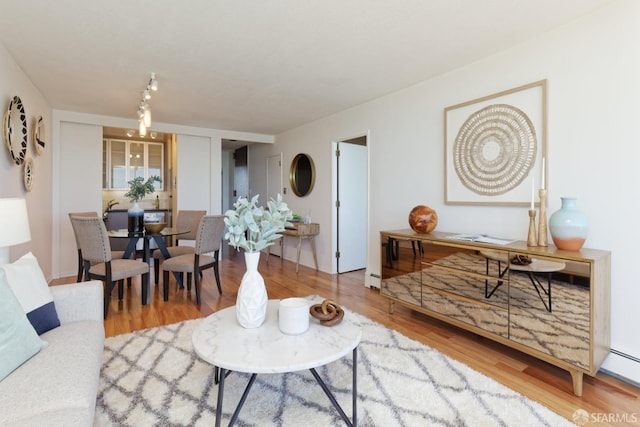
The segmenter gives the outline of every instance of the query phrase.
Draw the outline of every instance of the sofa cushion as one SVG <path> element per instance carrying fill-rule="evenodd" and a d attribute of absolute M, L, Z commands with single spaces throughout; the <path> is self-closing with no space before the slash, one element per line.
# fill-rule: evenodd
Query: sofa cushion
<path fill-rule="evenodd" d="M 47 343 L 41 340 L 28 320 L 23 310 L 8 284 L 5 272 L 0 268 L 0 381 L 42 349 Z"/>
<path fill-rule="evenodd" d="M 57 426 L 90 425 L 94 415 L 104 344 L 104 329 L 102 321 L 89 320 L 69 323 L 41 335 L 50 344 L 0 383 L 0 426 Z"/>
<path fill-rule="evenodd" d="M 25 255 L 13 263 L 4 265 L 1 267 L 6 273 L 7 279 L 12 290 L 27 315 L 27 317 L 39 335 L 60 325 L 51 293 L 48 286 L 45 278 L 34 255 L 30 252 Z"/>

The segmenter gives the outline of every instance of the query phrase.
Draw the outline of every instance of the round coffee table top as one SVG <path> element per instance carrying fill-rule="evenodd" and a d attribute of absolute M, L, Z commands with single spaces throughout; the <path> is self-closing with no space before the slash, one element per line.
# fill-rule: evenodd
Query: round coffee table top
<path fill-rule="evenodd" d="M 224 309 L 205 318 L 194 330 L 192 339 L 196 355 L 215 366 L 234 371 L 260 374 L 293 372 L 322 366 L 341 358 L 358 346 L 361 338 L 362 327 L 347 310 L 342 322 L 333 326 L 322 326 L 317 319 L 311 317 L 309 329 L 305 333 L 298 335 L 286 335 L 279 330 L 278 321 L 278 310 L 279 300 L 269 300 L 265 323 L 257 328 L 245 329 L 237 322 L 235 306 Z"/>
<path fill-rule="evenodd" d="M 531 264 L 521 265 L 509 262 L 509 269 L 516 271 L 545 273 L 546 272 L 553 272 L 560 271 L 566 268 L 566 263 L 535 258 L 531 258 Z M 501 252 L 489 250 L 484 250 L 479 253 L 488 259 L 503 262 L 509 261 L 509 254 L 506 252 Z"/>

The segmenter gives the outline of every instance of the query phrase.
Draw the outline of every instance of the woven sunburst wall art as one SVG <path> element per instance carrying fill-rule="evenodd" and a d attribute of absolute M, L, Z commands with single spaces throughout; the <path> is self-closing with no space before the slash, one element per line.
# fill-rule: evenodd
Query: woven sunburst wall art
<path fill-rule="evenodd" d="M 525 205 L 530 202 L 533 180 L 541 177 L 540 165 L 546 151 L 546 81 L 541 81 L 445 109 L 446 179 L 446 202 L 450 204 L 468 204 Z"/>

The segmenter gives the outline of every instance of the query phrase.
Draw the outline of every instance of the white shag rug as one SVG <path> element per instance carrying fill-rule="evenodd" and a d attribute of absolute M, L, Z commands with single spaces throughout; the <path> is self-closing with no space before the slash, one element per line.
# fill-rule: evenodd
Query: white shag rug
<path fill-rule="evenodd" d="M 363 329 L 361 342 L 358 348 L 358 426 L 548 426 L 557 427 L 575 425 L 554 412 L 439 352 L 355 313 L 346 312 L 361 322 Z M 106 340 L 96 411 L 95 426 L 214 426 L 217 394 L 213 367 L 200 359 L 193 351 L 191 335 L 199 319 L 112 337 Z M 285 374 L 258 375 L 235 425 L 241 426 L 339 426 L 345 424 L 309 371 Z M 348 416 L 352 416 L 352 362 L 350 354 L 342 359 L 317 369 Z M 233 373 L 226 380 L 225 387 L 222 425 L 227 425 L 249 379 L 249 374 Z"/>

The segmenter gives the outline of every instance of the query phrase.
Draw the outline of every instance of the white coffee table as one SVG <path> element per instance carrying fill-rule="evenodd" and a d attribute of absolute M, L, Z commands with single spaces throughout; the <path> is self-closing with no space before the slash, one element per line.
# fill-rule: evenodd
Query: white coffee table
<path fill-rule="evenodd" d="M 329 327 L 321 325 L 311 317 L 309 330 L 303 334 L 290 336 L 282 333 L 278 326 L 278 308 L 279 300 L 269 300 L 266 321 L 260 328 L 246 329 L 240 326 L 236 318 L 235 306 L 224 309 L 205 318 L 194 331 L 192 338 L 195 351 L 201 358 L 219 369 L 218 396 L 216 411 L 216 426 L 219 426 L 222 418 L 222 406 L 225 378 L 229 371 L 252 373 L 251 378 L 230 421 L 230 427 L 235 422 L 257 374 L 272 373 L 286 373 L 309 369 L 347 425 L 357 425 L 357 347 L 360 343 L 362 328 L 348 312 L 340 324 Z M 353 413 L 350 421 L 327 386 L 314 369 L 345 357 L 350 351 L 353 355 L 352 364 L 353 378 L 352 401 Z"/>

